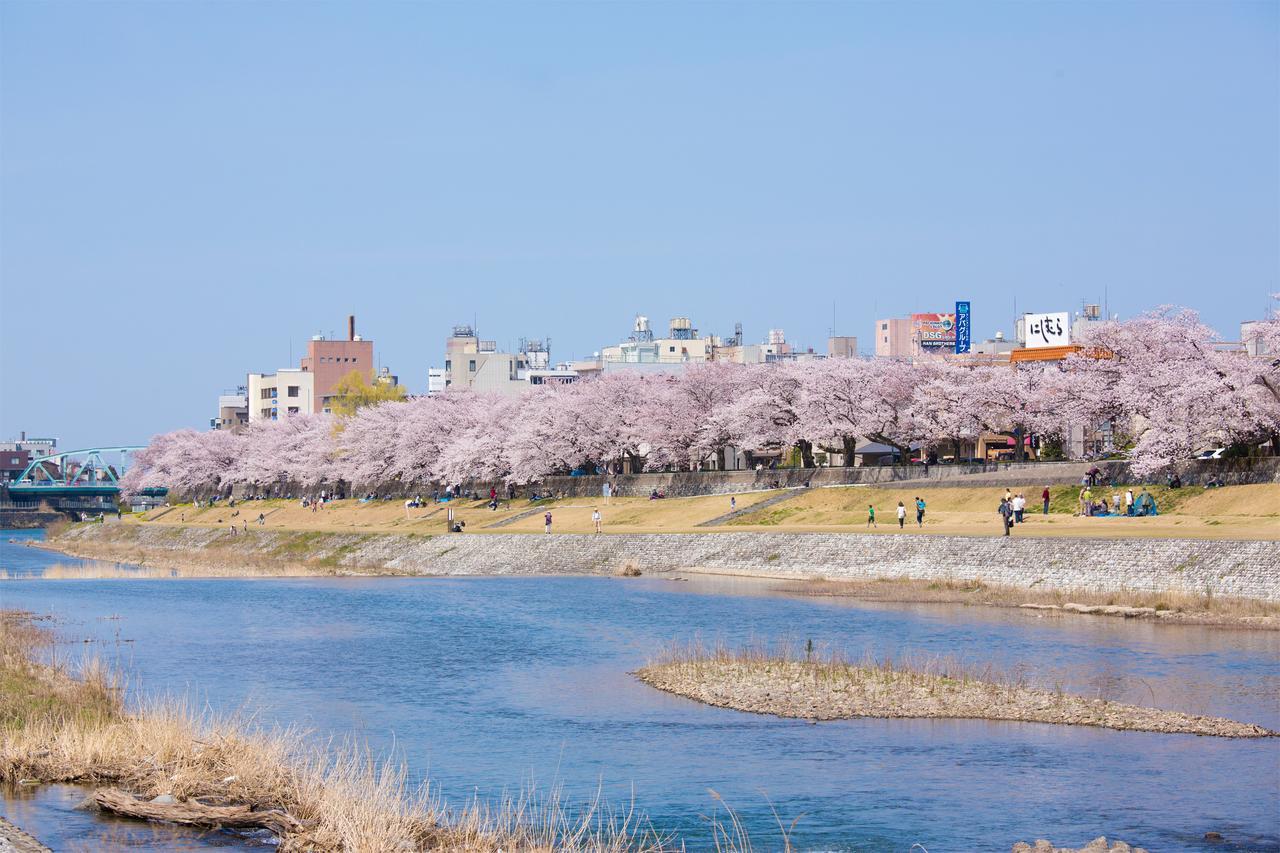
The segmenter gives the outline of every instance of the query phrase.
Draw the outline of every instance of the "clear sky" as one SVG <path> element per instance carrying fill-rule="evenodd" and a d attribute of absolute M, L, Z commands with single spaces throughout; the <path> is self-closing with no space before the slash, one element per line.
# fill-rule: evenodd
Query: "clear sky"
<path fill-rule="evenodd" d="M 1104 297 L 1123 316 L 1167 302 L 1192 306 L 1229 338 L 1280 286 L 1280 2 L 836 3 L 42 3 L 0 2 L 0 267 L 3 321 L 0 434 L 56 434 L 65 446 L 143 442 L 156 431 L 208 424 L 220 391 L 297 358 L 309 334 L 343 330 L 348 312 L 411 391 L 422 391 L 451 325 L 477 319 L 482 336 L 510 346 L 521 336 L 551 336 L 555 359 L 581 356 L 626 336 L 634 315 L 692 317 L 701 331 L 728 334 L 739 320 L 752 342 L 779 326 L 797 343 L 821 348 L 831 327 L 870 346 L 874 318 L 949 308 L 958 297 L 972 299 L 976 336 L 1012 331 L 1013 309 L 1067 310 Z"/>

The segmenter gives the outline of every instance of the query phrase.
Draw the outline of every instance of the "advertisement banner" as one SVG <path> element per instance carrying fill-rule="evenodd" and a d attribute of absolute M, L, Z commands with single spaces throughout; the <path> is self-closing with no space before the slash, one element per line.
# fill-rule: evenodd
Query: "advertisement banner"
<path fill-rule="evenodd" d="M 955 353 L 960 354 L 969 353 L 971 349 L 970 301 L 957 301 L 955 313 Z"/>
<path fill-rule="evenodd" d="M 1024 316 L 1025 345 L 1028 349 L 1066 346 L 1070 344 L 1070 316 L 1068 312 L 1056 312 L 1054 313 L 1029 313 Z"/>
<path fill-rule="evenodd" d="M 912 327 L 912 336 L 922 350 L 935 352 L 944 349 L 952 349 L 956 344 L 955 323 L 955 314 L 947 313 L 917 313 L 911 315 Z"/>

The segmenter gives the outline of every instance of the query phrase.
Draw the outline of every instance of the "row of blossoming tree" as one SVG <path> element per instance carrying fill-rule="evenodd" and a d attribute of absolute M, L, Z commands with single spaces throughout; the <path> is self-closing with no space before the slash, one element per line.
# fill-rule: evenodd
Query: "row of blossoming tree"
<path fill-rule="evenodd" d="M 727 448 L 792 450 L 809 467 L 820 450 L 841 452 L 847 465 L 860 438 L 900 448 L 957 448 L 985 433 L 1008 434 L 1021 454 L 1024 436 L 1063 437 L 1071 426 L 1111 422 L 1126 446 L 1135 474 L 1149 474 L 1208 445 L 1275 445 L 1280 428 L 1280 371 L 1275 360 L 1227 350 L 1193 312 L 1166 309 L 1128 321 L 1099 324 L 1083 342 L 1087 348 L 1059 362 L 974 365 L 943 358 L 916 361 L 825 359 L 758 365 L 703 363 L 669 376 L 620 371 L 571 384 L 532 389 L 519 397 L 456 392 L 368 406 L 343 417 L 304 415 L 252 424 L 240 432 L 182 430 L 155 436 L 123 479 L 127 491 L 164 486 L 181 493 L 221 491 L 232 485 L 289 483 L 305 489 L 343 481 L 361 490 L 414 490 L 445 482 L 496 481 L 527 483 L 577 468 L 607 465 L 616 470 L 686 470 L 723 461 Z M 1280 352 L 1280 322 L 1271 320 L 1258 331 L 1272 352 Z"/>

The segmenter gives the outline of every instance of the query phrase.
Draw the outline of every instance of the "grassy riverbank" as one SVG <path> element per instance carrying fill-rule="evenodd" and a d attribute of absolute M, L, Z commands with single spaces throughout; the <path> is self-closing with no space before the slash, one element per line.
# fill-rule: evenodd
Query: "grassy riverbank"
<path fill-rule="evenodd" d="M 736 651 L 692 647 L 676 648 L 636 673 L 642 683 L 711 705 L 762 714 L 818 720 L 848 719 L 857 717 L 981 719 L 1100 727 L 1124 731 L 1195 734 L 1231 738 L 1254 738 L 1280 735 L 1259 726 L 1224 719 L 1111 702 L 1028 686 L 1023 680 L 996 676 L 988 671 L 978 672 L 949 661 L 905 663 L 888 660 L 849 662 L 834 654 L 824 657 L 787 648 L 772 653 L 761 649 Z"/>
<path fill-rule="evenodd" d="M 1004 534 L 996 510 L 1004 487 L 941 488 L 906 483 L 899 487 L 846 487 L 764 491 L 737 495 L 733 507 L 729 495 L 661 499 L 613 498 L 607 506 L 602 499 L 577 498 L 531 503 L 526 499 L 501 503 L 497 512 L 489 509 L 486 501 L 452 501 L 455 519 L 465 522 L 467 533 L 541 533 L 544 511 L 553 511 L 555 533 L 593 532 L 592 511 L 602 512 L 604 533 L 741 531 L 758 529 L 782 532 L 867 532 L 888 535 L 947 535 L 996 536 Z M 1029 499 L 1026 521 L 1015 530 L 1015 535 L 1046 537 L 1280 539 L 1280 484 L 1237 486 L 1213 489 L 1151 487 L 1162 514 L 1153 518 L 1093 518 L 1076 516 L 1078 486 L 1053 486 L 1049 515 L 1039 513 L 1042 484 L 1012 485 Z M 151 525 L 256 526 L 259 513 L 265 517 L 262 527 L 303 531 L 445 533 L 448 506 L 442 503 L 407 509 L 401 501 L 336 501 L 315 512 L 296 501 L 273 500 L 197 509 L 188 504 L 164 508 L 127 518 L 125 522 Z M 926 500 L 925 525 L 915 526 L 914 498 Z M 909 509 L 906 530 L 899 530 L 895 517 L 899 500 Z M 879 527 L 867 528 L 867 504 L 875 505 Z M 771 499 L 779 499 L 765 508 L 751 509 Z M 1117 491 L 1097 489 L 1099 496 Z"/>
<path fill-rule="evenodd" d="M 512 799 L 492 806 L 473 804 L 456 811 L 443 804 L 426 785 L 410 785 L 403 765 L 376 761 L 355 746 L 332 752 L 317 747 L 295 729 L 268 729 L 242 718 L 217 716 L 175 701 L 154 703 L 137 710 L 126 710 L 117 681 L 102 667 L 92 663 L 76 669 L 50 659 L 55 637 L 30 614 L 3 610 L 0 621 L 0 783 L 74 782 L 99 788 L 94 798 L 99 807 L 156 819 L 210 826 L 263 826 L 282 836 L 281 850 L 351 851 L 448 849 L 462 851 L 527 850 L 626 851 L 663 849 L 667 843 L 632 812 L 612 813 L 599 801 L 571 810 L 555 792 Z"/>

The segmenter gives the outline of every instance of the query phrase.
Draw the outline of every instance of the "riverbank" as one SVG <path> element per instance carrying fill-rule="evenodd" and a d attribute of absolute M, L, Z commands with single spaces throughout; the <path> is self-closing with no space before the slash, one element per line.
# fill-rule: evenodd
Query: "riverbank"
<path fill-rule="evenodd" d="M 1003 536 L 1003 527 L 996 511 L 1006 486 L 939 487 L 917 482 L 888 485 L 772 488 L 728 495 L 675 497 L 651 500 L 644 496 L 613 498 L 607 503 L 597 495 L 534 501 L 502 501 L 492 510 L 487 500 L 456 499 L 446 504 L 426 500 L 423 506 L 405 506 L 404 501 L 334 501 L 317 510 L 288 499 L 252 501 L 198 508 L 185 503 L 126 517 L 125 524 L 223 527 L 245 524 L 271 529 L 328 532 L 446 534 L 450 514 L 471 533 L 543 533 L 544 513 L 551 510 L 556 533 L 594 533 L 593 511 L 600 511 L 604 533 L 688 533 L 732 530 L 770 532 L 838 532 L 888 536 Z M 1217 488 L 1148 486 L 1161 514 L 1147 517 L 1088 517 L 1079 515 L 1079 486 L 1051 485 L 1050 513 L 1039 512 L 1043 482 L 1014 482 L 1007 489 L 1027 496 L 1029 509 L 1013 535 L 1049 538 L 1191 538 L 1207 540 L 1280 540 L 1280 484 L 1246 485 Z M 915 500 L 920 497 L 927 506 L 922 526 L 915 523 Z M 1123 487 L 1095 490 L 1095 500 L 1123 494 Z M 899 501 L 907 508 L 907 523 L 900 529 L 895 518 Z M 868 505 L 876 508 L 877 526 L 867 525 Z M 1132 487 L 1136 496 L 1144 487 Z"/>
<path fill-rule="evenodd" d="M 875 581 L 886 578 L 956 585 L 973 584 L 1037 592 L 1087 593 L 1115 596 L 1176 596 L 1205 599 L 1239 598 L 1280 604 L 1280 541 L 1249 541 L 1054 539 L 737 532 L 702 534 L 533 535 L 492 533 L 435 535 L 250 529 L 232 534 L 227 528 L 113 523 L 75 525 L 52 537 L 47 545 L 71 556 L 213 575 L 236 574 L 562 575 L 566 574 L 619 575 L 629 566 L 651 575 L 693 570 L 795 581 Z"/>
<path fill-rule="evenodd" d="M 476 851 L 504 850 L 639 851 L 664 849 L 664 841 L 632 814 L 607 814 L 601 802 L 570 814 L 553 793 L 543 798 L 528 794 L 489 807 L 476 803 L 455 811 L 436 798 L 428 784 L 410 785 L 404 765 L 376 761 L 355 746 L 329 753 L 306 741 L 299 730 L 258 728 L 246 719 L 196 711 L 181 701 L 161 701 L 128 711 L 115 676 L 91 660 L 78 670 L 43 662 L 44 652 L 54 640 L 52 631 L 29 613 L 0 610 L 0 784 L 76 783 L 93 787 L 96 808 L 129 816 L 206 828 L 260 828 L 276 834 L 282 851 L 414 850 L 441 849 Z"/>
<path fill-rule="evenodd" d="M 819 721 L 860 717 L 964 719 L 1044 723 L 1105 728 L 1124 731 L 1189 734 L 1229 738 L 1257 738 L 1280 735 L 1260 726 L 1219 718 L 1112 702 L 1027 686 L 1022 680 L 983 678 L 955 663 L 933 661 L 915 665 L 885 660 L 849 663 L 834 655 L 821 659 L 809 651 L 791 652 L 705 650 L 697 647 L 675 650 L 635 673 L 639 680 L 657 689 L 715 706 L 748 712 Z"/>

